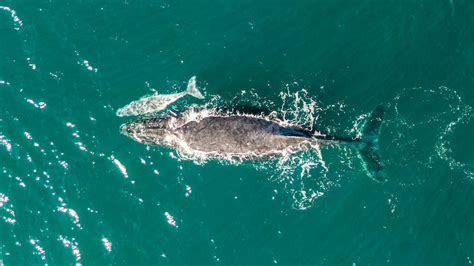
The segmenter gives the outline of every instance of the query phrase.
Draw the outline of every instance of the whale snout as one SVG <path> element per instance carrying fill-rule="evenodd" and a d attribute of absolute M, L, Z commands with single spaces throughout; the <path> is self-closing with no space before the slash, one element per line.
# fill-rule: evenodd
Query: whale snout
<path fill-rule="evenodd" d="M 122 124 L 120 127 L 120 132 L 125 135 L 128 136 L 132 135 L 133 133 L 133 131 L 130 125 L 131 124 Z"/>
<path fill-rule="evenodd" d="M 137 134 L 138 136 L 142 130 L 142 128 L 141 126 L 136 124 L 137 123 L 125 123 L 127 124 L 122 124 L 120 127 L 120 132 L 124 135 L 135 139 L 137 138 Z"/>
<path fill-rule="evenodd" d="M 121 125 L 120 128 L 120 133 L 138 142 L 148 144 L 160 145 L 169 132 L 168 127 L 168 118 L 148 118 L 129 122 Z"/>

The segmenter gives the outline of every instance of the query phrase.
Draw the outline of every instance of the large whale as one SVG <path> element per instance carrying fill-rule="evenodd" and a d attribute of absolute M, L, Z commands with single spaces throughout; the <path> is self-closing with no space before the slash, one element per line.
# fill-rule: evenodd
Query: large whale
<path fill-rule="evenodd" d="M 242 159 L 262 159 L 287 153 L 310 149 L 317 145 L 338 142 L 347 144 L 358 150 L 364 166 L 370 177 L 379 182 L 385 180 L 382 173 L 383 167 L 380 160 L 378 141 L 384 110 L 383 106 L 378 106 L 366 120 L 361 137 L 341 137 L 324 134 L 295 127 L 288 127 L 276 121 L 250 115 L 235 114 L 213 115 L 198 119 L 188 121 L 182 116 L 175 116 L 167 115 L 160 117 L 140 119 L 121 125 L 121 133 L 142 144 L 164 146 L 189 152 L 203 153 L 207 155 L 226 158 L 235 157 Z"/>

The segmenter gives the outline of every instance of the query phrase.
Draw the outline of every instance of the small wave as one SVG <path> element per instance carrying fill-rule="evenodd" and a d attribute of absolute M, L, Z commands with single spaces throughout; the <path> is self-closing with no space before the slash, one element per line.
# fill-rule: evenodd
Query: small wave
<path fill-rule="evenodd" d="M 9 82 L 4 80 L 0 80 L 0 85 L 6 85 L 7 86 L 11 84 Z"/>
<path fill-rule="evenodd" d="M 30 239 L 30 244 L 34 247 L 36 252 L 35 253 L 39 255 L 42 261 L 46 261 L 46 257 L 44 248 L 40 245 L 40 241 L 36 239 Z"/>
<path fill-rule="evenodd" d="M 23 25 L 23 23 L 21 19 L 17 16 L 17 12 L 13 9 L 7 6 L 0 6 L 0 10 L 4 10 L 10 13 L 11 16 L 13 20 L 15 26 L 15 30 L 20 30 L 20 29 Z"/>
<path fill-rule="evenodd" d="M 12 149 L 12 144 L 11 144 L 9 139 L 5 136 L 0 133 L 0 144 L 4 146 L 7 152 L 10 153 Z"/>
<path fill-rule="evenodd" d="M 92 65 L 89 60 L 83 58 L 80 53 L 76 50 L 74 52 L 78 58 L 77 64 L 82 66 L 86 68 L 89 71 L 96 73 L 98 72 L 98 68 L 97 68 L 93 66 Z"/>
<path fill-rule="evenodd" d="M 81 259 L 81 253 L 78 247 L 78 242 L 74 240 L 76 239 L 74 238 L 70 239 L 64 236 L 60 235 L 58 238 L 58 241 L 62 242 L 62 243 L 65 248 L 69 248 L 74 256 L 77 263 L 80 263 Z"/>
<path fill-rule="evenodd" d="M 13 225 L 16 223 L 15 213 L 13 209 L 13 205 L 10 203 L 9 202 L 10 200 L 8 196 L 2 193 L 0 193 L 0 210 L 4 211 L 8 214 L 2 216 L 3 220 L 7 223 Z"/>
<path fill-rule="evenodd" d="M 104 236 L 101 240 L 104 246 L 104 247 L 107 251 L 108 252 L 110 253 L 112 250 L 112 242 L 109 242 L 111 241 L 106 238 Z"/>
<path fill-rule="evenodd" d="M 124 177 L 124 178 L 128 178 L 128 175 L 126 167 L 116 158 L 115 157 L 113 154 L 111 157 L 110 155 L 110 159 L 116 166 L 120 171 Z"/>
<path fill-rule="evenodd" d="M 61 202 L 61 206 L 57 208 L 58 211 L 62 213 L 66 213 L 71 218 L 73 222 L 78 228 L 82 229 L 82 226 L 81 226 L 79 217 L 77 213 L 74 209 L 70 208 L 67 208 L 65 204 Z"/>

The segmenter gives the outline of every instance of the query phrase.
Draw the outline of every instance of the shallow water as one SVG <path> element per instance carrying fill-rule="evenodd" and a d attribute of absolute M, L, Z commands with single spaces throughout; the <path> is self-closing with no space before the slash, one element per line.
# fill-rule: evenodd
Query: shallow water
<path fill-rule="evenodd" d="M 279 2 L 143 1 L 1 1 L 0 6 L 0 261 L 7 265 L 30 264 L 216 264 L 317 264 L 472 265 L 474 256 L 473 210 L 474 146 L 471 141 L 474 130 L 474 15 L 474 4 L 468 1 L 387 1 L 318 1 Z M 197 75 L 198 86 L 207 97 L 204 102 L 187 96 L 168 108 L 178 113 L 191 105 L 226 106 L 252 105 L 275 111 L 285 121 L 342 136 L 358 135 L 365 118 L 376 105 L 383 104 L 387 109 L 380 141 L 388 181 L 380 185 L 368 178 L 355 151 L 343 145 L 332 145 L 280 160 L 241 163 L 211 160 L 201 164 L 186 159 L 171 149 L 144 146 L 120 134 L 119 126 L 129 120 L 115 116 L 117 109 L 145 94 L 181 92 L 192 75 Z"/>

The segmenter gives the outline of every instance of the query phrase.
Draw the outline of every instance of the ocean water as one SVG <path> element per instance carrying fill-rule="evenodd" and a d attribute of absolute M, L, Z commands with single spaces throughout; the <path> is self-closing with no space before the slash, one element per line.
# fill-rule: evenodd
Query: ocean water
<path fill-rule="evenodd" d="M 0 9 L 0 265 L 105 265 L 451 265 L 473 265 L 474 261 L 474 48 L 474 3 L 468 0 L 360 1 L 323 0 L 319 1 L 144 1 L 44 1 L 1 0 Z M 114 115 L 117 109 L 146 94 L 180 92 L 193 74 L 207 99 L 184 98 L 168 107 L 178 114 L 192 106 L 237 108 L 244 105 L 273 110 L 287 122 L 343 136 L 357 136 L 365 119 L 375 106 L 382 104 L 387 108 L 379 140 L 387 181 L 379 184 L 367 176 L 356 151 L 343 145 L 332 145 L 276 160 L 253 162 L 214 160 L 201 161 L 185 158 L 171 149 L 141 145 L 120 134 L 118 126 L 134 118 L 121 118 Z"/>

